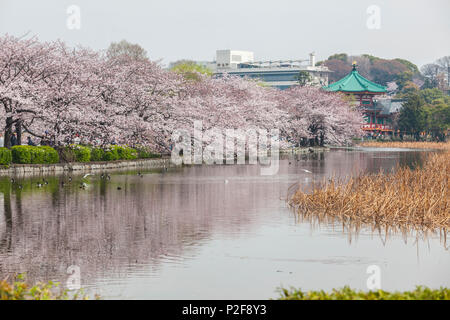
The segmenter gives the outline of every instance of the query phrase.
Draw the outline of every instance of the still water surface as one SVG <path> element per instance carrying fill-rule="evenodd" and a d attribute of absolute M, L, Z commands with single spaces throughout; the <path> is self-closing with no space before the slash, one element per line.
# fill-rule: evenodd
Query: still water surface
<path fill-rule="evenodd" d="M 433 287 L 450 286 L 450 257 L 448 246 L 437 236 L 422 237 L 391 234 L 387 238 L 367 228 L 356 234 L 343 230 L 339 223 L 314 224 L 303 222 L 286 206 L 286 198 L 296 185 L 306 189 L 314 182 L 333 175 L 344 177 L 359 172 L 374 172 L 393 169 L 398 165 L 414 165 L 422 161 L 423 153 L 410 151 L 363 149 L 359 151 L 336 150 L 322 154 L 289 156 L 281 161 L 278 175 L 261 177 L 259 167 L 247 165 L 182 167 L 165 170 L 142 170 L 142 178 L 134 171 L 111 172 L 111 180 L 101 178 L 99 172 L 82 180 L 82 175 L 73 175 L 70 183 L 68 175 L 16 179 L 2 178 L 0 185 L 0 261 L 0 278 L 23 271 L 31 281 L 52 279 L 65 284 L 69 265 L 80 266 L 82 287 L 89 293 L 99 293 L 103 298 L 142 299 L 264 299 L 278 297 L 277 287 L 299 287 L 303 289 L 330 289 L 347 285 L 366 290 L 367 266 L 378 265 L 381 269 L 381 286 L 388 291 L 410 289 L 419 284 Z M 36 184 L 44 179 L 49 182 L 40 188 Z M 83 181 L 89 186 L 85 189 L 79 187 Z"/>

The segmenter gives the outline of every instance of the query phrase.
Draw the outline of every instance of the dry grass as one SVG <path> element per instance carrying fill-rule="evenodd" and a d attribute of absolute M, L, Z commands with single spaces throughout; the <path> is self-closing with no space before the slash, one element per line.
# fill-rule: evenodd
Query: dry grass
<path fill-rule="evenodd" d="M 377 228 L 402 230 L 411 229 L 436 232 L 438 230 L 444 231 L 444 236 L 450 229 L 450 196 L 449 187 L 450 165 L 450 152 L 429 154 L 423 167 L 414 169 L 406 168 L 397 168 L 395 172 L 372 174 L 365 174 L 345 181 L 334 178 L 313 187 L 309 194 L 299 189 L 290 200 L 290 203 L 302 217 L 318 219 L 318 221 L 333 219 L 337 219 L 345 225 L 349 223 L 357 226 L 369 224 Z"/>
<path fill-rule="evenodd" d="M 422 149 L 433 149 L 446 150 L 450 150 L 450 141 L 443 143 L 445 142 L 400 142 L 402 141 L 394 142 L 383 142 L 369 141 L 367 142 L 363 142 L 359 144 L 359 146 L 368 147 L 374 147 L 395 148 L 399 148 Z"/>

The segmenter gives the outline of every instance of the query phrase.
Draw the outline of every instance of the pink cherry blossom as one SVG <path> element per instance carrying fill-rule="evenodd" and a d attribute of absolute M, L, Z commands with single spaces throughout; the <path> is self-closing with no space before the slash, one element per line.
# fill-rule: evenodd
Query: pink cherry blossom
<path fill-rule="evenodd" d="M 193 132 L 194 121 L 202 121 L 204 131 L 212 128 L 245 130 L 253 128 L 279 129 L 283 147 L 287 147 L 302 141 L 315 141 L 331 144 L 342 144 L 361 134 L 362 115 L 353 109 L 337 94 L 310 87 L 295 87 L 284 91 L 262 86 L 252 80 L 228 76 L 217 78 L 201 75 L 195 80 L 188 80 L 147 59 L 132 59 L 126 56 L 107 58 L 103 52 L 96 52 L 86 48 L 70 48 L 60 41 L 40 42 L 35 38 L 21 39 L 7 35 L 0 37 L 0 122 L 6 138 L 13 131 L 16 124 L 20 123 L 22 129 L 37 137 L 49 139 L 56 145 L 65 145 L 78 140 L 94 145 L 106 145 L 111 143 L 148 146 L 156 151 L 166 152 L 170 150 L 172 132 L 178 128 Z"/>

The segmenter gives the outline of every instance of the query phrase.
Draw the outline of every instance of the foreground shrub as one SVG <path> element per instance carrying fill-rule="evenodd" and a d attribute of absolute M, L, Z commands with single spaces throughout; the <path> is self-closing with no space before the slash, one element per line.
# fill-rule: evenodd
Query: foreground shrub
<path fill-rule="evenodd" d="M 11 150 L 8 149 L 3 147 L 0 147 L 0 165 L 3 165 L 7 166 L 11 163 L 12 159 L 12 155 Z"/>
<path fill-rule="evenodd" d="M 12 163 L 25 164 L 50 164 L 59 162 L 59 156 L 57 151 L 51 147 L 47 146 L 21 146 L 15 146 L 11 148 L 12 158 Z"/>
<path fill-rule="evenodd" d="M 389 292 L 381 290 L 365 292 L 363 291 L 355 291 L 347 286 L 341 289 L 334 289 L 328 293 L 322 290 L 320 291 L 314 291 L 302 292 L 301 290 L 291 289 L 292 290 L 285 289 L 281 289 L 281 295 L 280 300 L 450 300 L 450 289 L 446 288 L 442 288 L 435 290 L 420 286 L 417 286 L 415 290 L 402 292 Z"/>
<path fill-rule="evenodd" d="M 64 290 L 59 287 L 59 283 L 50 281 L 46 283 L 39 282 L 33 286 L 32 286 L 25 282 L 23 275 L 19 275 L 17 280 L 12 283 L 9 283 L 5 280 L 0 281 L 0 300 L 66 300 L 71 299 L 76 300 L 81 299 L 86 300 L 90 298 L 81 290 L 71 295 L 68 290 Z M 99 296 L 94 297 L 99 299 Z"/>
<path fill-rule="evenodd" d="M 450 229 L 450 190 L 449 186 L 450 172 L 450 152 L 432 154 L 426 158 L 425 166 L 414 169 L 406 168 L 399 168 L 394 172 L 388 173 L 366 174 L 344 181 L 333 178 L 313 187 L 312 192 L 307 193 L 299 189 L 291 199 L 290 203 L 302 217 L 318 219 L 336 218 L 343 223 L 349 223 L 357 226 L 361 223 L 377 227 L 394 228 L 401 229 L 407 227 L 423 230 Z"/>

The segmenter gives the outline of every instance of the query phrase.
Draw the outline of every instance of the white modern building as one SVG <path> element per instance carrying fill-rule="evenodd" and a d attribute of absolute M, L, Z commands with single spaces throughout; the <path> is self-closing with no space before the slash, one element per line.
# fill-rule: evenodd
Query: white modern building
<path fill-rule="evenodd" d="M 239 64 L 246 63 L 252 63 L 254 60 L 254 53 L 249 51 L 225 50 L 216 50 L 216 69 L 238 69 Z"/>
<path fill-rule="evenodd" d="M 316 66 L 315 59 L 315 54 L 311 53 L 309 59 L 292 60 L 262 61 L 255 61 L 253 52 L 248 51 L 228 50 L 216 50 L 216 61 L 208 65 L 217 77 L 225 75 L 235 75 L 252 79 L 259 80 L 270 86 L 276 87 L 280 89 L 285 89 L 295 85 L 299 85 L 302 80 L 305 85 L 322 86 L 328 86 L 328 75 L 331 71 L 326 66 Z"/>

